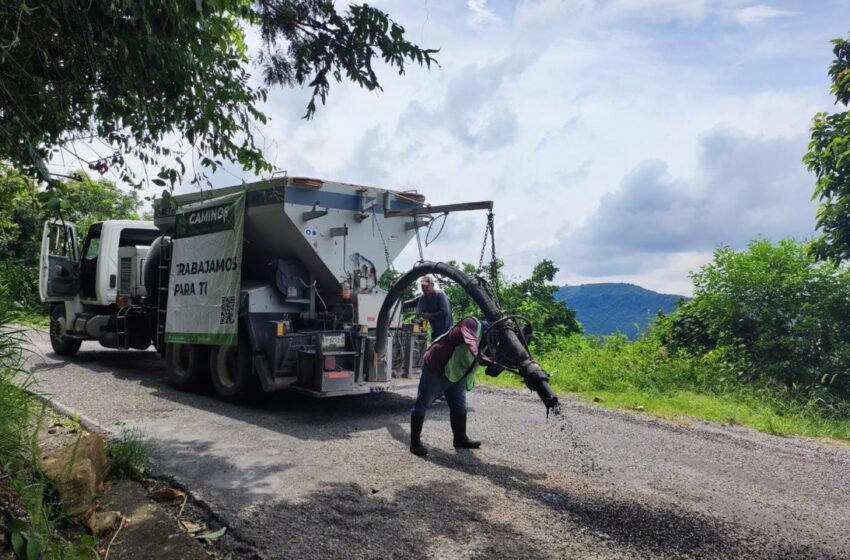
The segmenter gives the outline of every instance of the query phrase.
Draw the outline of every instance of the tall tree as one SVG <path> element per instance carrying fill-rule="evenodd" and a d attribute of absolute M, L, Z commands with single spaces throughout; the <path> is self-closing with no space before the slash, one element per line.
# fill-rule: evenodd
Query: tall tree
<path fill-rule="evenodd" d="M 44 198 L 34 179 L 10 167 L 0 164 L 0 261 L 7 261 L 29 267 L 37 267 L 43 223 L 54 211 L 39 204 L 39 198 Z M 92 223 L 109 219 L 140 219 L 141 202 L 136 191 L 124 192 L 113 183 L 103 179 L 93 179 L 84 173 L 77 173 L 73 178 L 62 181 L 62 188 L 66 192 L 67 208 L 61 212 L 63 219 L 75 223 L 78 232 L 83 236 Z"/>
<path fill-rule="evenodd" d="M 204 169 L 213 171 L 230 160 L 258 173 L 272 169 L 254 140 L 254 126 L 267 120 L 258 105 L 267 98 L 267 89 L 250 84 L 246 29 L 259 28 L 263 41 L 256 59 L 262 67 L 266 85 L 307 85 L 313 90 L 305 116 L 315 113 L 317 98 L 324 103 L 332 81 L 349 80 L 369 90 L 381 88 L 372 64 L 378 57 L 402 74 L 408 61 L 430 66 L 434 50 L 420 48 L 405 38 L 405 30 L 381 11 L 364 4 L 338 11 L 331 0 L 91 0 L 51 0 L 33 3 L 11 0 L 0 3 L 0 161 L 9 161 L 30 175 L 51 180 L 46 163 L 53 157 L 79 158 L 95 171 L 114 170 L 125 183 L 140 187 L 144 182 L 128 164 L 134 159 L 159 170 L 152 183 L 173 186 L 196 164 L 201 171 L 190 177 L 194 182 L 204 181 Z M 87 152 L 75 149 L 83 140 Z"/>
<path fill-rule="evenodd" d="M 815 172 L 817 179 L 814 196 L 820 203 L 817 215 L 817 224 L 821 231 L 820 237 L 813 242 L 812 249 L 818 257 L 839 260 L 850 259 L 850 113 L 847 109 L 850 102 L 850 40 L 834 39 L 833 50 L 835 57 L 829 68 L 829 74 L 832 80 L 831 93 L 836 97 L 836 104 L 844 110 L 832 114 L 823 112 L 814 116 L 810 143 L 803 161 L 810 171 Z"/>
<path fill-rule="evenodd" d="M 41 203 L 47 194 L 40 190 L 34 178 L 0 162 L 0 290 L 24 310 L 40 313 L 42 309 L 38 292 L 39 257 L 41 237 L 44 220 L 59 212 L 64 219 L 76 223 L 78 232 L 84 235 L 91 223 L 108 219 L 139 219 L 141 203 L 136 192 L 124 192 L 113 183 L 102 179 L 95 180 L 82 173 L 75 174 L 74 178 L 61 181 L 59 185 L 66 194 L 62 204 L 62 210 L 51 203 L 47 208 Z"/>
<path fill-rule="evenodd" d="M 503 308 L 506 312 L 520 314 L 530 319 L 537 334 L 536 338 L 546 344 L 560 337 L 582 332 L 582 327 L 576 319 L 575 311 L 569 308 L 564 301 L 560 301 L 555 297 L 559 287 L 553 283 L 559 269 L 551 260 L 544 259 L 536 264 L 529 278 L 515 282 L 506 283 L 500 296 Z"/>

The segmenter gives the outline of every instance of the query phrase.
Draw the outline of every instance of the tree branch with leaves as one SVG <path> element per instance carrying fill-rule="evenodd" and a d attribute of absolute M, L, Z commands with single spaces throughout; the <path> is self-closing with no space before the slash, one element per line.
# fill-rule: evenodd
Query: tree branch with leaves
<path fill-rule="evenodd" d="M 817 217 L 817 224 L 822 233 L 811 245 L 811 250 L 820 258 L 836 260 L 850 259 L 850 113 L 847 109 L 850 102 L 850 40 L 835 39 L 833 51 L 835 57 L 829 68 L 829 75 L 832 80 L 831 93 L 835 96 L 837 104 L 845 110 L 834 113 L 821 112 L 814 116 L 808 152 L 803 159 L 809 170 L 814 172 L 817 178 L 813 198 L 820 201 Z"/>
<path fill-rule="evenodd" d="M 267 86 L 308 85 L 312 90 L 305 116 L 310 117 L 316 112 L 316 98 L 325 103 L 332 83 L 347 80 L 372 91 L 381 88 L 373 63 L 379 59 L 402 74 L 409 62 L 430 67 L 436 50 L 421 48 L 405 39 L 405 29 L 375 7 L 354 4 L 341 12 L 328 0 L 198 0 L 189 3 L 182 0 L 94 0 L 82 4 L 74 0 L 52 0 L 33 5 L 13 0 L 0 6 L 0 159 L 52 185 L 57 184 L 47 166 L 65 155 L 100 173 L 111 171 L 125 184 L 138 188 L 149 182 L 134 169 L 133 161 L 154 169 L 150 183 L 173 188 L 198 164 L 189 182 L 199 184 L 228 161 L 259 174 L 273 169 L 255 140 L 256 126 L 268 122 L 260 107 L 268 95 Z M 259 28 L 263 44 L 254 58 L 261 68 L 265 86 L 252 84 L 246 31 Z M 95 155 L 82 155 L 74 146 L 83 141 Z"/>

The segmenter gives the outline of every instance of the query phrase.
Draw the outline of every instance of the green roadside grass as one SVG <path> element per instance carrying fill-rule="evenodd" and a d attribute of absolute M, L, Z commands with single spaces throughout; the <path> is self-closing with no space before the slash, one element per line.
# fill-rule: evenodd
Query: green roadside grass
<path fill-rule="evenodd" d="M 632 342 L 618 338 L 596 341 L 575 336 L 560 343 L 558 348 L 539 356 L 540 364 L 553 375 L 549 383 L 560 395 L 572 395 L 600 406 L 628 410 L 672 420 L 695 418 L 726 424 L 738 424 L 752 427 L 760 431 L 778 435 L 850 440 L 850 402 L 844 405 L 810 397 L 803 398 L 779 387 L 742 380 L 722 364 L 710 360 L 669 356 L 657 342 L 651 339 Z M 475 378 L 484 384 L 524 389 L 524 385 L 518 376 L 506 372 L 496 378 L 490 378 L 482 373 Z"/>
<path fill-rule="evenodd" d="M 76 559 L 97 557 L 94 546 L 97 539 L 84 533 L 67 520 L 57 496 L 41 471 L 41 451 L 38 441 L 38 431 L 49 419 L 47 404 L 32 393 L 35 381 L 26 363 L 28 341 L 26 332 L 21 329 L 22 319 L 12 311 L 13 305 L 3 295 L 3 287 L 0 283 L 0 301 L 7 305 L 0 305 L 0 538 L 6 542 L 0 544 L 0 556 L 14 558 Z M 6 551 L 5 543 L 11 546 L 11 551 Z"/>
<path fill-rule="evenodd" d="M 49 329 L 49 318 L 46 312 L 44 313 L 27 312 L 19 314 L 16 319 L 17 324 L 27 327 L 45 330 Z"/>

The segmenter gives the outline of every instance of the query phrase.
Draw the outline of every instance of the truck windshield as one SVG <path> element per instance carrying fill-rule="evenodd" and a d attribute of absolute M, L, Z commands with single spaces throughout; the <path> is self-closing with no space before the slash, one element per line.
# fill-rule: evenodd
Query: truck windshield
<path fill-rule="evenodd" d="M 89 230 L 83 246 L 82 257 L 83 260 L 92 260 L 96 258 L 98 254 L 99 247 L 102 229 L 102 223 L 96 223 L 91 226 Z"/>
<path fill-rule="evenodd" d="M 90 260 L 96 257 L 99 250 L 99 246 L 100 238 L 93 238 L 89 240 L 86 252 L 83 257 L 85 259 Z"/>

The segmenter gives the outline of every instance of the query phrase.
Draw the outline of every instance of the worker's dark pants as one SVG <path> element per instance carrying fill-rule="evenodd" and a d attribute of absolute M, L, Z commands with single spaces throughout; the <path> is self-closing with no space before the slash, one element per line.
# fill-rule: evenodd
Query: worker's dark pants
<path fill-rule="evenodd" d="M 466 392 L 466 379 L 456 383 L 451 382 L 443 373 L 433 373 L 423 363 L 416 401 L 412 409 L 412 413 L 424 416 L 427 410 L 441 395 L 445 395 L 447 403 L 451 411 L 456 412 L 466 413 L 467 409 Z"/>

